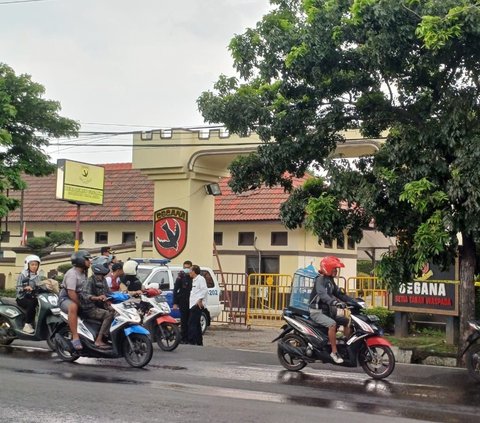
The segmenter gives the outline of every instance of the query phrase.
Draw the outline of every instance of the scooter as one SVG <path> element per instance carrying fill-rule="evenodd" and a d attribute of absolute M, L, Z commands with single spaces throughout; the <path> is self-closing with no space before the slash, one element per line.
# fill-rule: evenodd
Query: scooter
<path fill-rule="evenodd" d="M 153 348 L 149 332 L 140 325 L 141 319 L 135 304 L 126 300 L 130 298 L 128 294 L 115 293 L 109 298 L 112 302 L 111 306 L 115 312 L 115 317 L 110 328 L 110 337 L 111 348 L 107 349 L 96 347 L 95 341 L 102 322 L 95 320 L 83 319 L 79 316 L 77 329 L 82 346 L 82 350 L 75 349 L 71 341 L 71 332 L 68 325 L 57 332 L 55 336 L 57 354 L 63 361 L 73 362 L 82 357 L 107 358 L 117 358 L 124 357 L 128 364 L 133 367 L 140 368 L 148 364 L 152 358 Z M 64 321 L 68 323 L 68 315 L 61 310 L 60 315 Z"/>
<path fill-rule="evenodd" d="M 154 288 L 148 288 L 141 296 L 141 300 L 138 306 L 139 311 L 142 318 L 142 325 L 151 333 L 153 338 L 161 349 L 165 351 L 173 351 L 179 345 L 181 336 L 177 321 L 170 314 L 171 310 L 165 296 L 161 295 L 159 290 Z"/>
<path fill-rule="evenodd" d="M 384 331 L 377 326 L 379 318 L 373 315 L 365 315 L 360 312 L 365 308 L 363 301 L 357 300 L 346 304 L 351 313 L 352 334 L 346 339 L 336 341 L 339 355 L 343 358 L 344 363 L 336 364 L 330 356 L 331 346 L 328 341 L 328 329 L 317 324 L 304 312 L 299 312 L 293 308 L 284 310 L 283 317 L 287 324 L 283 326 L 281 334 L 271 342 L 278 341 L 278 358 L 283 367 L 291 371 L 298 371 L 302 369 L 309 363 L 319 361 L 345 367 L 355 367 L 359 364 L 368 375 L 375 379 L 387 378 L 393 371 L 395 367 L 395 358 L 389 342 L 382 337 Z"/>
<path fill-rule="evenodd" d="M 35 341 L 46 341 L 51 351 L 55 350 L 54 334 L 60 327 L 65 325 L 60 316 L 60 309 L 58 306 L 58 299 L 57 295 L 41 287 L 35 287 L 34 292 L 38 300 L 38 304 L 35 317 L 35 328 L 32 335 L 22 331 L 25 321 L 25 310 L 19 306 L 14 298 L 0 297 L 0 345 L 9 345 L 16 339 Z"/>
<path fill-rule="evenodd" d="M 471 377 L 478 382 L 480 382 L 480 321 L 469 321 L 468 323 L 471 329 L 472 329 L 472 333 L 468 337 L 466 341 L 466 345 L 460 356 L 465 355 L 465 361 L 468 372 Z"/>

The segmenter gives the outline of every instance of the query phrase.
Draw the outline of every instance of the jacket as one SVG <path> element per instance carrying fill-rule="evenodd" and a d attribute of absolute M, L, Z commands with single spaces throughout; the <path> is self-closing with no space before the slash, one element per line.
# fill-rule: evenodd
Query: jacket
<path fill-rule="evenodd" d="M 17 298 L 20 299 L 27 297 L 33 297 L 34 295 L 25 291 L 24 292 L 24 287 L 29 286 L 33 288 L 37 287 L 41 280 L 40 275 L 38 274 L 33 274 L 27 269 L 21 272 L 17 280 L 16 290 L 17 294 Z"/>
<path fill-rule="evenodd" d="M 321 309 L 323 313 L 332 316 L 336 316 L 337 312 L 335 305 L 338 301 L 349 302 L 352 298 L 343 293 L 335 283 L 332 277 L 319 274 L 315 279 L 315 282 L 310 295 L 309 307 L 315 309 Z"/>

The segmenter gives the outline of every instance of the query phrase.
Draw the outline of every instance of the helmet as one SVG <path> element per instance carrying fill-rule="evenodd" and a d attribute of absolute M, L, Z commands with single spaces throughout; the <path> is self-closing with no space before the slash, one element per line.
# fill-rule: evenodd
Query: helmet
<path fill-rule="evenodd" d="M 321 273 L 327 276 L 332 276 L 334 272 L 335 269 L 340 268 L 344 268 L 345 266 L 340 260 L 340 259 L 334 256 L 328 256 L 324 258 L 323 258 L 320 263 L 320 273 Z"/>
<path fill-rule="evenodd" d="M 98 256 L 93 260 L 91 264 L 91 268 L 94 274 L 103 275 L 107 275 L 110 271 L 109 264 L 110 262 L 108 257 L 104 256 Z"/>
<path fill-rule="evenodd" d="M 39 266 L 41 263 L 41 259 L 36 255 L 30 255 L 26 257 L 24 263 L 24 268 L 27 269 L 30 263 L 30 262 L 34 262 L 34 261 L 38 262 Z"/>
<path fill-rule="evenodd" d="M 90 260 L 92 258 L 91 257 L 90 253 L 86 250 L 80 250 L 76 252 L 74 252 L 71 256 L 71 262 L 73 266 L 85 268 L 86 266 L 85 264 L 86 260 Z"/>
<path fill-rule="evenodd" d="M 137 274 L 137 270 L 138 264 L 135 260 L 128 260 L 124 263 L 123 268 L 123 270 L 126 276 L 127 275 L 135 275 Z"/>

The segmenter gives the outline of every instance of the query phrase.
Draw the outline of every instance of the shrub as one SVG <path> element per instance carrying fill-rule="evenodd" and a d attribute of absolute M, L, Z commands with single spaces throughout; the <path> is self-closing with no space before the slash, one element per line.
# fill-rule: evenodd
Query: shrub
<path fill-rule="evenodd" d="M 9 289 L 7 290 L 0 290 L 0 296 L 9 297 L 16 297 L 16 290 L 14 289 Z"/>
<path fill-rule="evenodd" d="M 394 312 L 387 309 L 383 307 L 372 307 L 365 310 L 364 314 L 375 315 L 380 319 L 379 324 L 385 331 L 389 332 L 393 332 L 394 328 Z"/>
<path fill-rule="evenodd" d="M 361 273 L 365 275 L 365 276 L 369 276 L 372 274 L 374 266 L 373 265 L 372 261 L 368 260 L 357 260 L 357 276 Z"/>

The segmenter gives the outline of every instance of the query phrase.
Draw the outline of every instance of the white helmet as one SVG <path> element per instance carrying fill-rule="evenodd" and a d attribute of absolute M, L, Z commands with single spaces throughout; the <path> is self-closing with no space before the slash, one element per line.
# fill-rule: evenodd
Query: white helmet
<path fill-rule="evenodd" d="M 138 264 L 135 260 L 128 260 L 124 263 L 123 268 L 123 270 L 126 276 L 127 275 L 135 275 L 137 274 L 137 270 Z"/>
<path fill-rule="evenodd" d="M 41 259 L 36 255 L 30 255 L 26 257 L 24 263 L 24 268 L 27 269 L 28 269 L 29 263 L 32 262 L 36 261 L 40 266 L 41 262 Z"/>

